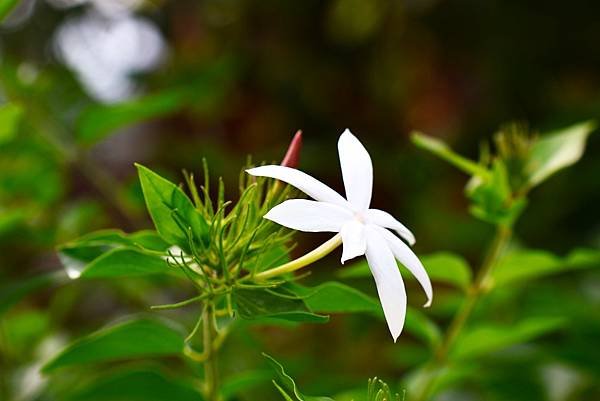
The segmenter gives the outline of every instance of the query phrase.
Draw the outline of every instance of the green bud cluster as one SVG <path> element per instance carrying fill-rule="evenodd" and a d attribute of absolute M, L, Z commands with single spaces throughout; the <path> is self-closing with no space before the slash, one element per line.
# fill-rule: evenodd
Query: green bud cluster
<path fill-rule="evenodd" d="M 217 180 L 216 199 L 211 198 L 210 179 L 206 162 L 204 162 L 204 171 L 203 184 L 198 188 L 193 175 L 184 171 L 185 187 L 190 195 L 193 211 L 185 211 L 185 208 L 171 208 L 171 218 L 180 230 L 178 239 L 168 251 L 166 260 L 171 266 L 179 269 L 187 276 L 203 295 L 204 299 L 230 292 L 233 287 L 250 286 L 253 275 L 285 262 L 290 250 L 289 243 L 293 232 L 262 217 L 273 207 L 291 196 L 292 188 L 269 179 L 253 177 L 242 171 L 239 178 L 239 195 L 236 202 L 226 201 L 224 184 L 222 179 Z M 160 233 L 160 224 L 156 225 Z M 149 204 L 149 209 L 152 215 L 152 209 Z"/>

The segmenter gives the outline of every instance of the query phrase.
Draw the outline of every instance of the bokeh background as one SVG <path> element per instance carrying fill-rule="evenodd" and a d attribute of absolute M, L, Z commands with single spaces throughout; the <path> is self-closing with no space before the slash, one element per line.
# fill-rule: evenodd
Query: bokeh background
<path fill-rule="evenodd" d="M 14 123 L 0 125 L 0 283 L 6 285 L 60 269 L 54 246 L 94 229 L 118 227 L 128 231 L 150 227 L 133 163 L 140 162 L 177 181 L 183 168 L 200 173 L 204 156 L 214 178 L 222 175 L 234 200 L 238 175 L 249 154 L 256 161 L 279 161 L 296 129 L 305 131 L 301 168 L 342 190 L 335 141 L 344 128 L 350 128 L 370 150 L 375 168 L 374 205 L 394 213 L 417 234 L 417 254 L 446 250 L 458 253 L 476 265 L 493 233 L 491 227 L 470 217 L 463 191 L 467 177 L 410 144 L 409 134 L 414 128 L 441 138 L 465 155 L 476 158 L 480 147 L 506 121 L 525 121 L 534 132 L 545 132 L 600 115 L 600 3 L 583 0 L 568 1 L 378 0 L 291 1 L 213 0 L 21 0 L 0 25 L 0 107 L 19 104 Z M 224 369 L 240 370 L 261 365 L 260 351 L 267 351 L 285 361 L 309 393 L 333 394 L 364 384 L 368 376 L 380 375 L 395 385 L 414 362 L 425 358 L 414 341 L 391 345 L 384 325 L 376 319 L 337 316 L 327 326 L 253 329 L 234 339 L 222 362 Z M 35 361 L 71 338 L 90 331 L 119 316 L 148 309 L 143 293 L 161 294 L 158 284 L 134 280 L 121 283 L 85 283 L 44 290 L 5 311 L 0 359 L 0 399 L 53 399 L 42 390 L 48 380 L 35 374 Z M 519 243 L 561 254 L 575 247 L 600 247 L 600 138 L 593 133 L 582 161 L 537 188 L 516 230 Z M 551 392 L 546 384 L 558 379 L 539 368 L 504 360 L 509 368 L 490 376 L 472 377 L 458 399 L 569 400 L 574 392 Z M 558 363 L 548 356 L 569 390 L 584 378 L 599 378 L 600 366 L 593 362 L 599 330 L 599 320 L 581 323 L 582 330 L 570 344 L 562 337 L 548 339 L 550 344 L 573 347 L 573 352 Z M 564 290 L 582 298 L 573 308 L 599 308 L 600 275 L 588 272 L 569 277 L 561 276 L 540 284 L 543 295 Z M 266 378 L 264 387 L 239 399 L 277 399 Z M 319 243 L 323 237 L 298 234 L 298 253 Z M 334 275 L 338 264 L 335 256 L 314 277 Z M 551 297 L 541 297 L 549 309 L 555 308 Z M 525 373 L 516 378 L 515 365 Z M 414 291 L 417 307 L 422 296 Z"/>

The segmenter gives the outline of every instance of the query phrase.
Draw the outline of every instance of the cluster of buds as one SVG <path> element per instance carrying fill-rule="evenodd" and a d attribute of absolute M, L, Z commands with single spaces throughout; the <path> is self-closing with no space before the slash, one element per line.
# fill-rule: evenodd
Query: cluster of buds
<path fill-rule="evenodd" d="M 272 207 L 294 194 L 295 190 L 276 181 L 248 175 L 242 170 L 239 180 L 239 197 L 236 203 L 225 200 L 225 192 L 223 180 L 219 178 L 216 203 L 211 199 L 208 166 L 204 160 L 204 182 L 198 189 L 192 174 L 184 172 L 186 185 L 194 205 L 193 219 L 176 208 L 171 216 L 185 235 L 185 240 L 179 245 L 173 245 L 167 250 L 166 261 L 171 267 L 181 270 L 198 290 L 199 296 L 176 304 L 156 306 L 152 309 L 167 309 L 186 305 L 193 302 L 211 300 L 224 295 L 226 310 L 231 313 L 231 301 L 229 295 L 234 287 L 252 286 L 254 276 L 284 262 L 291 250 L 290 241 L 293 231 L 262 218 Z M 302 143 L 302 134 L 299 130 L 294 137 L 282 162 L 283 166 L 294 167 L 298 164 Z M 199 218 L 200 224 L 190 221 Z M 206 229 L 193 229 L 199 225 Z"/>

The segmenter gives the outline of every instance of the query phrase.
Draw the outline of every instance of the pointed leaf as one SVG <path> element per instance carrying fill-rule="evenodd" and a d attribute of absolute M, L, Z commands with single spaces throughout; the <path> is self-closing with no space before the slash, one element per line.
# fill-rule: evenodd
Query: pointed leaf
<path fill-rule="evenodd" d="M 302 298 L 311 311 L 321 313 L 338 313 L 369 312 L 380 313 L 381 309 L 378 300 L 369 296 L 354 288 L 338 282 L 327 282 L 312 288 L 296 285 L 291 287 L 292 291 Z"/>
<path fill-rule="evenodd" d="M 494 285 L 499 286 L 516 283 L 523 283 L 534 279 L 564 272 L 590 268 L 596 268 L 600 267 L 600 250 L 594 249 L 580 249 L 572 251 L 567 257 L 559 257 L 547 251 L 522 249 L 513 251 L 506 255 L 499 263 L 494 270 L 492 275 Z"/>
<path fill-rule="evenodd" d="M 328 316 L 319 315 L 312 312 L 300 298 L 282 288 L 270 289 L 258 288 L 260 289 L 236 289 L 233 293 L 233 299 L 236 306 L 236 310 L 241 318 L 251 320 L 265 318 L 277 319 L 295 322 L 301 322 L 324 323 L 329 320 Z"/>
<path fill-rule="evenodd" d="M 191 230 L 195 241 L 207 241 L 209 227 L 205 220 L 195 208 L 190 200 L 179 187 L 150 170 L 142 165 L 136 164 L 147 208 L 158 232 L 168 243 L 179 246 L 186 251 L 190 248 L 186 230 Z"/>
<path fill-rule="evenodd" d="M 166 115 L 174 112 L 181 108 L 185 105 L 186 97 L 186 92 L 182 90 L 172 90 L 162 93 L 149 95 L 136 99 L 120 103 L 107 105 L 96 105 L 84 111 L 77 122 L 76 132 L 79 143 L 89 146 L 104 139 L 112 134 L 117 133 L 121 129 L 133 124 Z"/>
<path fill-rule="evenodd" d="M 531 186 L 536 186 L 558 171 L 567 167 L 573 164 L 579 160 L 583 154 L 588 135 L 595 129 L 595 122 L 588 121 L 568 127 L 559 131 L 551 133 L 542 137 L 536 141 L 531 150 L 530 158 L 526 167 L 529 173 L 529 182 Z"/>
<path fill-rule="evenodd" d="M 553 331 L 561 327 L 566 323 L 564 319 L 551 317 L 541 317 L 539 318 L 531 318 L 516 324 L 506 325 L 498 325 L 488 324 L 472 328 L 464 333 L 458 338 L 454 348 L 451 352 L 451 359 L 457 360 L 461 359 L 474 358 L 487 354 L 518 343 L 523 343 Z"/>
<path fill-rule="evenodd" d="M 43 367 L 43 372 L 49 372 L 64 367 L 144 357 L 151 357 L 173 355 L 178 355 L 182 352 L 184 345 L 182 332 L 171 324 L 163 320 L 144 318 L 139 318 L 107 327 L 79 339 L 69 345 Z"/>

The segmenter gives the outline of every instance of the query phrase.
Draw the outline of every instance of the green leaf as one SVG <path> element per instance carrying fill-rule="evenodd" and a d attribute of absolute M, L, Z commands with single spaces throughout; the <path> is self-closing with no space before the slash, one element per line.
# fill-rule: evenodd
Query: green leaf
<path fill-rule="evenodd" d="M 241 318 L 251 320 L 266 318 L 297 322 L 325 323 L 329 320 L 328 316 L 319 315 L 312 312 L 307 306 L 304 301 L 292 293 L 282 288 L 277 288 L 273 290 L 264 288 L 257 289 L 236 289 L 233 293 L 233 298 L 237 312 Z"/>
<path fill-rule="evenodd" d="M 411 133 L 411 141 L 418 147 L 428 151 L 448 162 L 469 175 L 479 176 L 483 178 L 488 177 L 489 173 L 485 167 L 452 151 L 448 145 L 439 139 L 415 131 Z"/>
<path fill-rule="evenodd" d="M 587 121 L 563 129 L 546 135 L 537 140 L 532 147 L 529 159 L 526 168 L 529 174 L 529 183 L 532 187 L 538 185 L 556 172 L 573 164 L 579 160 L 583 154 L 588 136 L 596 127 L 595 122 Z"/>
<path fill-rule="evenodd" d="M 419 257 L 432 281 L 446 283 L 460 288 L 465 289 L 470 285 L 471 279 L 471 271 L 467 262 L 460 256 L 447 252 L 440 252 L 427 255 L 419 256 Z M 366 260 L 353 266 L 341 270 L 339 276 L 343 278 L 355 278 L 370 277 L 371 273 Z M 414 276 L 409 273 L 402 276 L 408 280 L 414 280 Z"/>
<path fill-rule="evenodd" d="M 497 159 L 493 162 L 490 175 L 487 179 L 482 179 L 478 177 L 473 177 L 468 184 L 466 189 L 467 195 L 471 201 L 470 211 L 476 217 L 491 224 L 509 226 L 518 218 L 526 205 L 526 198 L 513 198 L 512 192 L 506 167 L 502 160 Z"/>
<path fill-rule="evenodd" d="M 327 282 L 311 288 L 295 284 L 290 288 L 293 292 L 301 297 L 310 310 L 320 313 L 339 313 L 368 312 L 381 313 L 381 308 L 378 301 L 371 297 L 354 288 L 338 282 Z"/>
<path fill-rule="evenodd" d="M 337 282 L 327 282 L 315 287 L 310 288 L 294 284 L 289 287 L 291 291 L 301 297 L 311 311 L 319 313 L 348 313 L 365 312 L 370 313 L 384 320 L 382 309 L 378 300 L 358 290 L 344 284 Z M 431 345 L 437 344 L 441 337 L 439 327 L 416 308 L 408 307 L 405 323 L 405 329 L 416 337 Z"/>
<path fill-rule="evenodd" d="M 8 104 L 0 105 L 0 144 L 8 142 L 15 137 L 20 120 L 21 121 L 23 114 L 23 110 L 19 106 L 9 103 Z M 1 9 L 0 12 L 1 15 Z"/>
<path fill-rule="evenodd" d="M 137 99 L 116 104 L 106 105 L 96 105 L 84 111 L 77 122 L 76 132 L 78 141 L 84 145 L 91 145 L 115 133 L 120 129 L 133 124 L 155 118 L 167 115 L 180 109 L 185 105 L 186 99 L 186 91 L 182 90 L 172 90 L 167 92 L 145 96 Z"/>
<path fill-rule="evenodd" d="M 283 366 L 273 358 L 265 353 L 262 354 L 267 360 L 269 364 L 277 374 L 279 380 L 278 382 L 281 386 L 277 386 L 280 390 L 285 390 L 284 397 L 289 397 L 285 399 L 290 399 L 298 401 L 333 401 L 333 399 L 326 397 L 321 397 L 307 396 L 301 393 L 292 377 L 287 374 Z"/>
<path fill-rule="evenodd" d="M 6 17 L 7 17 L 14 7 L 18 4 L 20 0 L 0 0 L 0 21 L 1 21 Z"/>
<path fill-rule="evenodd" d="M 123 371 L 115 373 L 110 372 L 83 388 L 62 398 L 66 401 L 163 401 L 167 400 L 178 401 L 200 401 L 204 398 L 192 385 L 184 381 L 166 376 L 156 369 L 137 369 L 133 371 Z"/>
<path fill-rule="evenodd" d="M 471 270 L 465 259 L 458 255 L 447 252 L 432 253 L 434 254 L 425 255 L 420 258 L 431 280 L 448 284 L 453 285 L 459 288 L 466 290 L 471 283 L 472 275 Z"/>
<path fill-rule="evenodd" d="M 142 276 L 146 275 L 172 273 L 173 271 L 162 257 L 148 254 L 132 248 L 118 248 L 103 254 L 88 264 L 83 266 L 78 270 L 75 264 L 70 266 L 67 270 L 72 272 L 79 271 L 82 278 L 105 278 Z"/>
<path fill-rule="evenodd" d="M 29 295 L 35 292 L 46 288 L 52 285 L 58 284 L 64 281 L 65 277 L 64 272 L 54 272 L 24 279 L 14 282 L 4 283 L 0 288 L 0 317 L 8 310 Z"/>
<path fill-rule="evenodd" d="M 185 230 L 190 229 L 195 241 L 208 241 L 209 226 L 204 219 L 181 189 L 144 166 L 136 164 L 147 208 L 158 232 L 168 243 L 178 245 L 183 249 L 189 251 L 189 244 Z"/>
<path fill-rule="evenodd" d="M 493 284 L 497 286 L 505 286 L 508 284 L 520 283 L 554 274 L 590 268 L 595 268 L 600 267 L 600 250 L 596 249 L 580 249 L 572 251 L 567 257 L 559 257 L 546 251 L 521 249 L 510 252 L 503 258 L 500 261 L 492 273 Z"/>
<path fill-rule="evenodd" d="M 524 343 L 545 334 L 556 330 L 565 324 L 565 320 L 561 318 L 547 317 L 541 317 L 539 318 L 531 318 L 516 324 L 504 325 L 488 324 L 476 327 L 464 332 L 458 339 L 453 349 L 450 354 L 452 359 L 457 360 L 471 358 L 475 358 L 507 347 L 519 343 Z"/>
<path fill-rule="evenodd" d="M 251 388 L 262 385 L 272 377 L 272 372 L 268 370 L 247 370 L 227 378 L 221 386 L 220 393 L 224 400 L 234 399 L 236 395 L 240 395 Z"/>
<path fill-rule="evenodd" d="M 441 342 L 441 333 L 439 327 L 420 310 L 412 307 L 407 307 L 407 310 L 404 329 L 416 337 L 422 340 L 432 348 Z"/>
<path fill-rule="evenodd" d="M 43 372 L 50 372 L 60 368 L 96 363 L 136 358 L 175 355 L 181 354 L 184 344 L 182 332 L 171 324 L 157 319 L 139 318 L 114 325 L 100 330 L 79 339 L 69 345 L 43 367 Z"/>

